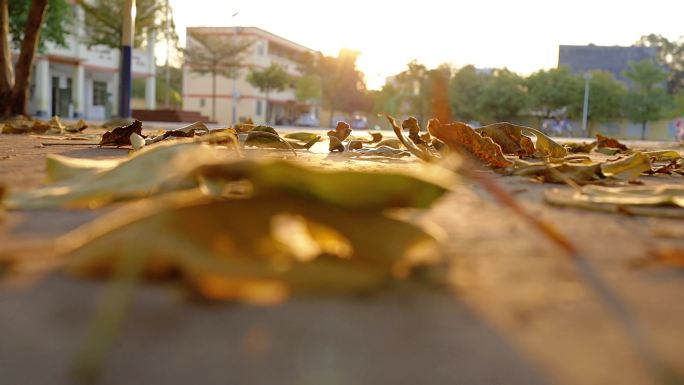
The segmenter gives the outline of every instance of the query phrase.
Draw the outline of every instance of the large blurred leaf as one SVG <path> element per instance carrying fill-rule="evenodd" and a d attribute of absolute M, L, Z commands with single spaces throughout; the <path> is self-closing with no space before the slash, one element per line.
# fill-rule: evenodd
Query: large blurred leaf
<path fill-rule="evenodd" d="M 42 188 L 21 192 L 13 192 L 3 201 L 6 207 L 12 209 L 34 209 L 64 206 L 73 207 L 93 207 L 122 199 L 144 197 L 162 191 L 194 186 L 196 181 L 188 179 L 187 174 L 200 165 L 215 162 L 221 159 L 215 146 L 190 142 L 167 143 L 163 143 L 141 150 L 132 157 L 119 163 L 113 167 L 105 166 L 103 161 L 84 160 L 80 162 L 75 160 L 67 161 L 53 157 L 48 160 L 51 178 L 59 182 Z"/>
<path fill-rule="evenodd" d="M 280 191 L 345 207 L 361 208 L 394 207 L 410 207 L 425 208 L 448 190 L 454 179 L 453 174 L 436 167 L 426 166 L 418 173 L 360 171 L 314 169 L 286 161 L 272 160 L 257 161 L 253 160 L 245 160 L 204 166 L 196 170 L 197 174 L 205 178 L 231 181 L 243 179 L 248 181 L 253 185 L 255 194 L 276 192 Z"/>
<path fill-rule="evenodd" d="M 378 286 L 394 276 L 411 270 L 411 266 L 425 262 L 415 248 L 432 241 L 432 237 L 413 225 L 384 216 L 381 210 L 351 209 L 286 194 L 235 200 L 209 200 L 184 193 L 172 199 L 142 202 L 114 213 L 68 235 L 62 241 L 67 250 L 69 270 L 80 275 L 93 276 L 110 275 L 127 256 L 123 245 L 134 245 L 137 254 L 145 257 L 144 269 L 146 274 L 160 278 L 178 275 L 203 295 L 217 299 L 262 300 L 259 295 L 273 295 L 273 288 L 300 292 L 355 291 Z"/>

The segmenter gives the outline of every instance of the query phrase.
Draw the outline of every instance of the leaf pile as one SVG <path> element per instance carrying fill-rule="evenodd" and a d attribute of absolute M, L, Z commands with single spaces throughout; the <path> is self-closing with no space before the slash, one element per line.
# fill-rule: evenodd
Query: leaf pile
<path fill-rule="evenodd" d="M 66 132 L 71 133 L 77 133 L 84 130 L 89 126 L 82 119 L 73 125 L 64 125 L 61 121 L 58 116 L 53 116 L 49 121 L 45 121 L 20 115 L 4 122 L 1 131 L 4 134 L 62 134 Z"/>

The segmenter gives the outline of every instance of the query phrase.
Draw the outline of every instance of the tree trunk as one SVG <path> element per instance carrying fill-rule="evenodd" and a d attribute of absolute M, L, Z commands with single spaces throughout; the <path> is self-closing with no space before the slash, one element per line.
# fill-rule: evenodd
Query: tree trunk
<path fill-rule="evenodd" d="M 11 115 L 27 115 L 28 93 L 34 57 L 39 41 L 41 27 L 47 8 L 48 0 L 32 0 L 29 11 L 19 58 L 17 62 L 15 81 L 12 94 L 12 99 L 10 109 Z"/>
<path fill-rule="evenodd" d="M 641 139 L 641 140 L 645 140 L 646 127 L 647 123 L 646 121 L 642 122 Z"/>
<path fill-rule="evenodd" d="M 216 71 L 214 68 L 212 71 L 212 121 L 217 121 L 215 116 L 216 96 Z"/>
<path fill-rule="evenodd" d="M 9 107 L 13 84 L 12 56 L 10 48 L 9 33 L 8 0 L 0 0 L 0 115 L 5 116 L 9 111 Z"/>

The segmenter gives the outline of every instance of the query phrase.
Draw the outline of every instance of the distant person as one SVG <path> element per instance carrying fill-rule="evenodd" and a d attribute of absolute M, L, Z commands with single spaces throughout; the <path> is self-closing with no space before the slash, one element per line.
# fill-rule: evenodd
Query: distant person
<path fill-rule="evenodd" d="M 680 117 L 675 120 L 676 137 L 679 142 L 680 145 L 684 145 L 684 117 Z"/>

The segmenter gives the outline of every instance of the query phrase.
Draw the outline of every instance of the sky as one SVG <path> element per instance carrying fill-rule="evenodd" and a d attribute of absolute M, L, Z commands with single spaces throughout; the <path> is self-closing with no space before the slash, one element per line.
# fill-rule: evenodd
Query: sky
<path fill-rule="evenodd" d="M 380 89 L 387 77 L 401 72 L 413 58 L 431 68 L 445 62 L 458 68 L 468 64 L 483 68 L 505 67 L 523 75 L 557 66 L 559 44 L 631 45 L 643 35 L 651 33 L 660 34 L 672 40 L 684 35 L 684 0 L 619 1 L 591 0 L 550 0 L 544 1 L 522 0 L 425 0 L 415 1 L 340 0 L 336 1 L 318 0 L 170 0 L 182 46 L 185 41 L 185 28 L 193 26 L 256 26 L 333 57 L 344 47 L 362 52 L 356 66 L 365 73 L 368 89 Z"/>

